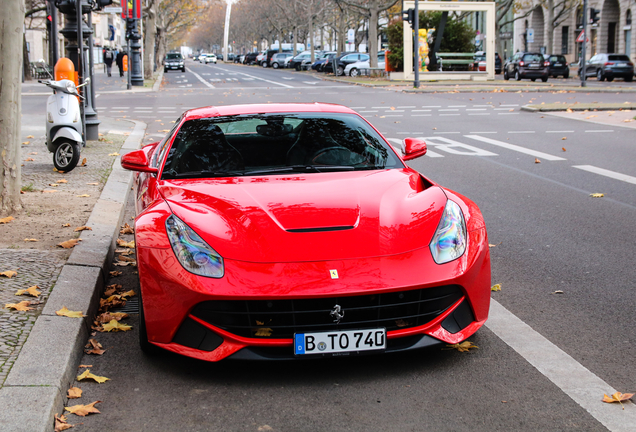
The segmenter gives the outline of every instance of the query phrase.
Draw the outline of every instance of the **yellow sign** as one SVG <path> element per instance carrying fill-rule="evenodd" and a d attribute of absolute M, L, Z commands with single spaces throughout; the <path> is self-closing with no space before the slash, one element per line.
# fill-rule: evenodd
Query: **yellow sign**
<path fill-rule="evenodd" d="M 339 278 L 337 270 L 330 270 L 330 275 L 332 279 L 337 279 Z"/>

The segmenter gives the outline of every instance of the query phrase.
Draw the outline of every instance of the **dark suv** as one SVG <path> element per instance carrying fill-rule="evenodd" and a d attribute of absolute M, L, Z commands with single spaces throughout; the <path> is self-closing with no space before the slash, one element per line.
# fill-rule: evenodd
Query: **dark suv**
<path fill-rule="evenodd" d="M 556 55 L 544 55 L 545 59 L 549 62 L 549 73 L 552 77 L 556 78 L 561 75 L 567 79 L 569 76 L 569 66 L 564 56 L 562 55 Z"/>
<path fill-rule="evenodd" d="M 596 76 L 599 81 L 607 80 L 612 82 L 615 77 L 624 78 L 625 81 L 630 82 L 633 80 L 634 72 L 634 65 L 628 56 L 623 54 L 595 54 L 586 64 L 586 78 L 590 76 Z M 581 68 L 579 68 L 579 77 L 581 72 Z"/>
<path fill-rule="evenodd" d="M 529 53 L 519 52 L 505 62 L 503 72 L 505 81 L 513 77 L 518 81 L 524 78 L 529 78 L 534 82 L 538 77 L 544 82 L 548 82 L 550 61 L 545 60 L 543 54 L 539 53 Z"/>
<path fill-rule="evenodd" d="M 167 53 L 164 62 L 164 73 L 166 73 L 170 70 L 176 69 L 185 72 L 185 65 L 183 57 L 180 53 Z"/>

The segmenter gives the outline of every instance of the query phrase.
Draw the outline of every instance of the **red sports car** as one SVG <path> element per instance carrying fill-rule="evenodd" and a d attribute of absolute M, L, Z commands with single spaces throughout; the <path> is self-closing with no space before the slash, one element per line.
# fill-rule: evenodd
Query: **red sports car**
<path fill-rule="evenodd" d="M 347 107 L 325 104 L 269 104 L 208 107 L 186 111 L 163 140 L 122 156 L 122 166 L 135 172 L 136 210 L 135 231 L 140 291 L 140 344 L 149 353 L 160 348 L 203 360 L 240 359 L 283 359 L 400 351 L 463 341 L 480 328 L 487 319 L 490 299 L 490 260 L 485 222 L 474 202 L 431 181 L 402 162 L 426 154 L 426 142 L 407 137 L 403 157 L 365 119 Z"/>

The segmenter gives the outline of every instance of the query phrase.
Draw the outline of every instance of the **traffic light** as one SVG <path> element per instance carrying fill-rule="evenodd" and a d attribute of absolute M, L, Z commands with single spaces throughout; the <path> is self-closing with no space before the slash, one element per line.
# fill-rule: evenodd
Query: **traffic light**
<path fill-rule="evenodd" d="M 415 19 L 415 10 L 413 9 L 402 10 L 402 17 L 403 21 L 408 21 L 411 26 L 412 27 L 413 27 Z"/>
<path fill-rule="evenodd" d="M 113 0 L 96 0 L 96 8 L 97 10 L 101 10 L 106 6 L 108 6 L 112 4 L 113 2 Z"/>
<path fill-rule="evenodd" d="M 590 21 L 592 24 L 596 24 L 599 20 L 600 19 L 599 15 L 601 11 L 597 9 L 593 8 L 590 8 Z"/>

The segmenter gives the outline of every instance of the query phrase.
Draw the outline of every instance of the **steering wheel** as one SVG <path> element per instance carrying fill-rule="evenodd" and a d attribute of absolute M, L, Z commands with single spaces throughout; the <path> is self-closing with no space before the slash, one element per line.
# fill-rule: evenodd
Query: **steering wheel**
<path fill-rule="evenodd" d="M 343 146 L 333 146 L 320 149 L 313 154 L 309 159 L 312 165 L 338 165 L 353 166 L 364 162 L 366 160 L 363 156 L 356 153 Z"/>

